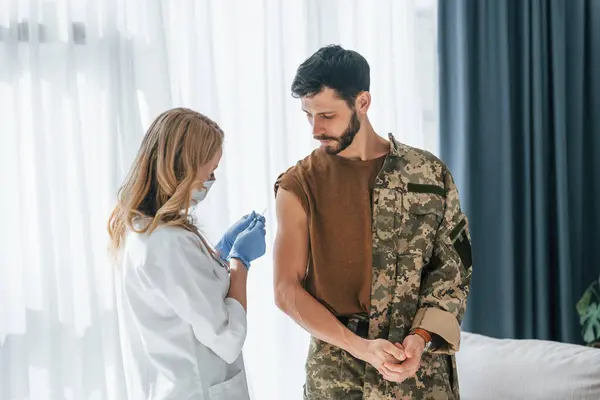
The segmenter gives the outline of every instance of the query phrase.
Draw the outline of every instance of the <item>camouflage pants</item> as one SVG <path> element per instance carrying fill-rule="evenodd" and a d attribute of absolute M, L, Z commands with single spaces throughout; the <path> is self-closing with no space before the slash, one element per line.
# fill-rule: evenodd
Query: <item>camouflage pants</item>
<path fill-rule="evenodd" d="M 366 363 L 354 357 L 344 350 L 312 337 L 306 364 L 306 383 L 304 387 L 304 400 L 362 400 Z M 375 389 L 369 394 L 369 400 L 391 400 L 395 399 L 410 400 L 458 400 L 458 382 L 450 374 L 455 367 L 453 359 L 445 355 L 432 355 L 427 353 L 423 355 L 422 366 L 417 373 L 418 381 L 414 378 L 410 378 L 401 383 L 393 383 L 384 380 L 382 376 L 378 375 L 379 380 Z"/>
<path fill-rule="evenodd" d="M 345 351 L 328 343 L 312 337 L 310 344 L 308 357 L 306 363 L 306 383 L 304 387 L 304 400 L 335 400 L 339 399 L 350 400 L 362 400 L 365 368 L 365 362 L 357 359 Z"/>

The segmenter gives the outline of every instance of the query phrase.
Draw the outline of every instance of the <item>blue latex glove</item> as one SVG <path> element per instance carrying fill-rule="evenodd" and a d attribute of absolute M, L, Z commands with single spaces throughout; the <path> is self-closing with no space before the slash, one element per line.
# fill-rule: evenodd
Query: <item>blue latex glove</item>
<path fill-rule="evenodd" d="M 264 218 L 260 218 L 256 217 L 251 223 L 247 229 L 240 233 L 235 241 L 228 258 L 229 260 L 233 258 L 239 259 L 248 269 L 251 262 L 265 254 L 266 248 L 266 243 L 265 238 L 266 234 Z"/>
<path fill-rule="evenodd" d="M 215 247 L 219 254 L 222 259 L 226 260 L 236 239 L 240 233 L 249 227 L 252 222 L 256 219 L 261 219 L 264 223 L 264 217 L 258 214 L 254 210 L 249 214 L 244 216 L 230 227 L 224 234 Z"/>

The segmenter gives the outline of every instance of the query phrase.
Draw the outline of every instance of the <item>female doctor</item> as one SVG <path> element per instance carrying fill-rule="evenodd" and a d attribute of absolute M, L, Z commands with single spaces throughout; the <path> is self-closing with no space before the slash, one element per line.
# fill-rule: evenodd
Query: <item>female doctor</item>
<path fill-rule="evenodd" d="M 214 250 L 195 226 L 188 209 L 204 199 L 215 180 L 215 174 L 223 149 L 223 133 L 217 124 L 200 113 L 177 107 L 158 116 L 147 131 L 129 174 L 119 192 L 118 201 L 109 222 L 112 251 L 119 261 L 122 279 L 119 294 L 119 313 L 128 395 L 130 399 L 161 399 L 194 400 L 249 399 L 242 355 L 242 348 L 246 335 L 246 281 L 250 263 L 265 253 L 265 219 L 253 211 L 228 229 Z"/>

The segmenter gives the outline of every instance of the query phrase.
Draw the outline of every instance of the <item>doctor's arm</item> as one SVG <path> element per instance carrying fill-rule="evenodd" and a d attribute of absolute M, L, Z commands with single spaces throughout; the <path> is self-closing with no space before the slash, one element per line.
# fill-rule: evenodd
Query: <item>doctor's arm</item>
<path fill-rule="evenodd" d="M 280 188 L 277 193 L 276 202 L 276 208 L 278 227 L 274 247 L 274 283 L 275 299 L 277 306 L 297 323 L 314 336 L 324 341 L 347 351 L 356 357 L 366 361 L 377 367 L 386 359 L 393 356 L 399 359 L 404 359 L 404 352 L 389 342 L 382 339 L 370 340 L 363 339 L 352 332 L 337 319 L 328 309 L 305 290 L 302 283 L 305 275 L 308 260 L 309 242 L 308 219 L 305 211 L 297 197 L 289 191 Z"/>
<path fill-rule="evenodd" d="M 245 308 L 246 298 L 246 267 L 236 259 L 231 259 L 232 277 L 228 298 L 222 295 L 223 282 L 218 279 L 213 269 L 209 254 L 201 250 L 197 241 L 190 237 L 179 237 L 160 244 L 167 247 L 161 252 L 164 256 L 147 265 L 144 269 L 152 286 L 171 306 L 177 315 L 190 324 L 198 341 L 205 345 L 226 362 L 231 364 L 239 357 L 246 337 L 247 325 Z"/>
<path fill-rule="evenodd" d="M 228 292 L 227 297 L 232 298 L 238 301 L 243 307 L 247 312 L 247 280 L 248 270 L 239 259 L 231 259 L 229 263 L 230 269 L 230 287 Z"/>

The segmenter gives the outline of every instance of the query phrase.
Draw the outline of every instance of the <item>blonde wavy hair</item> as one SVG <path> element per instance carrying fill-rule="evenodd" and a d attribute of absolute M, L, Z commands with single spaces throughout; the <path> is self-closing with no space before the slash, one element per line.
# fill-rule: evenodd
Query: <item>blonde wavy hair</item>
<path fill-rule="evenodd" d="M 110 253 L 116 258 L 123 246 L 128 230 L 139 233 L 151 233 L 160 225 L 176 226 L 195 233 L 200 239 L 213 258 L 220 261 L 212 247 L 198 229 L 188 211 L 190 204 L 192 187 L 196 181 L 199 167 L 208 163 L 223 146 L 224 133 L 214 121 L 199 113 L 185 108 L 174 108 L 164 112 L 155 119 L 146 133 L 134 162 L 123 184 L 119 190 L 117 203 L 109 219 L 108 230 L 110 237 Z M 149 217 L 152 221 L 137 230 L 133 224 L 134 218 Z"/>

